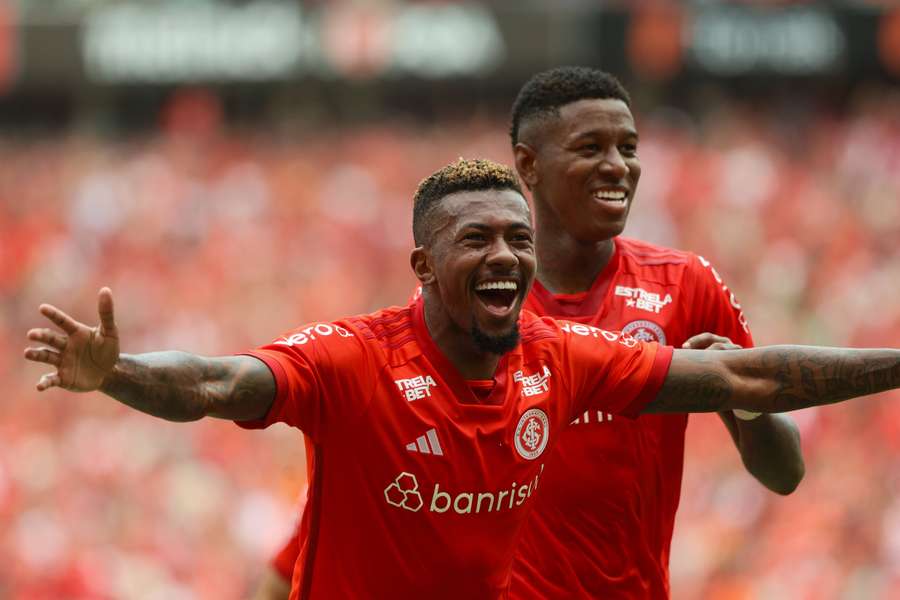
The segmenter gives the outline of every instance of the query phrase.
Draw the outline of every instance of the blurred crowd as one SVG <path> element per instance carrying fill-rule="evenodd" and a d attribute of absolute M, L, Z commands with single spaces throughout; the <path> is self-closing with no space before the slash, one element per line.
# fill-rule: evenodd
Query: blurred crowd
<path fill-rule="evenodd" d="M 81 134 L 31 140 L 0 140 L 0 544 L 0 598 L 38 600 L 45 598 L 235 599 L 244 597 L 292 525 L 295 498 L 305 479 L 300 433 L 280 426 L 261 432 L 246 432 L 225 421 L 172 425 L 132 411 L 103 396 L 33 391 L 42 369 L 21 359 L 27 329 L 43 324 L 36 307 L 50 301 L 92 324 L 96 319 L 96 292 L 104 284 L 113 289 L 124 352 L 179 349 L 205 354 L 229 354 L 266 342 L 292 326 L 403 303 L 415 285 L 408 264 L 412 194 L 419 179 L 459 156 L 510 160 L 505 120 L 500 116 L 437 124 L 399 122 L 278 132 L 162 129 L 151 135 L 109 139 Z M 643 173 L 627 234 L 697 252 L 712 261 L 745 307 L 757 343 L 900 346 L 900 99 L 881 95 L 861 99 L 841 115 L 814 110 L 771 117 L 745 106 L 724 104 L 702 116 L 662 108 L 638 115 Z M 871 599 L 900 598 L 900 395 L 798 413 L 808 472 L 798 492 L 785 499 L 766 492 L 741 468 L 737 453 L 715 416 L 691 417 L 684 488 L 671 559 L 674 599 Z"/>

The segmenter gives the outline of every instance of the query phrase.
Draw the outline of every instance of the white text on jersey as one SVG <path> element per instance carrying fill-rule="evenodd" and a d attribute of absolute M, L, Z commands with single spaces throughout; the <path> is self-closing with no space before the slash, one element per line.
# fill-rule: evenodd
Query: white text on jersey
<path fill-rule="evenodd" d="M 602 329 L 596 327 L 568 322 L 560 322 L 560 329 L 564 332 L 581 336 L 587 336 L 595 338 L 602 337 L 610 342 L 617 342 L 626 347 L 631 348 L 637 345 L 638 341 L 631 336 L 621 332 L 613 332 Z"/>
<path fill-rule="evenodd" d="M 311 341 L 315 340 L 317 336 L 322 337 L 329 336 L 336 333 L 341 337 L 353 337 L 353 334 L 341 326 L 323 323 L 319 323 L 305 328 L 299 332 L 295 333 L 288 337 L 277 340 L 273 344 L 292 346 L 304 345 Z"/>
<path fill-rule="evenodd" d="M 522 383 L 522 392 L 524 396 L 531 397 L 549 391 L 549 386 L 548 379 L 552 376 L 548 367 L 544 365 L 542 373 L 535 373 L 531 375 L 525 376 L 521 370 L 515 372 L 513 376 L 514 381 Z"/>
<path fill-rule="evenodd" d="M 698 255 L 697 258 L 702 265 L 710 270 L 716 282 L 720 285 L 722 290 L 728 297 L 732 308 L 738 311 L 738 320 L 745 332 L 749 333 L 749 326 L 745 315 L 740 304 L 737 301 L 735 296 L 724 283 L 723 280 L 711 263 L 703 257 Z"/>
<path fill-rule="evenodd" d="M 625 297 L 626 299 L 626 306 L 636 308 L 657 314 L 659 314 L 661 309 L 672 302 L 671 294 L 668 294 L 662 299 L 658 293 L 649 292 L 639 287 L 634 288 L 618 285 L 615 287 L 615 295 Z"/>
<path fill-rule="evenodd" d="M 451 511 L 459 515 L 487 513 L 513 509 L 522 506 L 536 490 L 544 467 L 541 463 L 538 473 L 529 482 L 520 484 L 513 482 L 508 488 L 495 491 L 465 491 L 457 493 L 442 491 L 439 483 L 435 483 L 430 501 L 426 503 L 422 497 L 422 491 L 415 475 L 408 472 L 401 473 L 384 489 L 384 498 L 389 505 L 412 512 L 417 512 L 424 507 L 428 507 L 429 512 L 442 514 Z"/>
<path fill-rule="evenodd" d="M 428 375 L 424 376 L 421 375 L 411 378 L 395 380 L 395 383 L 407 401 L 411 402 L 420 399 L 431 396 L 430 388 L 437 385 L 432 376 Z"/>

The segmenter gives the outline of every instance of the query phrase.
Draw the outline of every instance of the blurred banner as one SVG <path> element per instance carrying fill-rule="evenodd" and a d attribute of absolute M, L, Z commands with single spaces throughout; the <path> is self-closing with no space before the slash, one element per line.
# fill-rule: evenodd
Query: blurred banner
<path fill-rule="evenodd" d="M 537 66 L 569 63 L 597 65 L 621 74 L 662 81 L 689 79 L 751 77 L 782 78 L 844 78 L 853 81 L 900 78 L 900 9 L 858 4 L 796 4 L 778 7 L 719 4 L 692 6 L 660 4 L 630 8 L 563 5 L 548 15 L 544 6 L 518 5 L 385 3 L 372 6 L 338 2 L 313 5 L 272 0 L 243 3 L 188 3 L 173 1 L 148 3 L 82 3 L 83 11 L 55 14 L 64 4 L 24 3 L 17 31 L 6 25 L 9 15 L 0 15 L 4 58 L 11 39 L 18 37 L 18 86 L 25 89 L 131 85 L 169 85 L 187 81 L 221 84 L 298 81 L 425 79 L 475 78 L 500 85 L 527 77 Z M 2 61 L 0 76 L 10 71 L 7 60 Z"/>

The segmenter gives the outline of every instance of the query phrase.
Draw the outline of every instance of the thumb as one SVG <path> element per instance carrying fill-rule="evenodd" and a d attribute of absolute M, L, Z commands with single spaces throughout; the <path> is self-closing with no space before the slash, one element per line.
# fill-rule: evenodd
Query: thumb
<path fill-rule="evenodd" d="M 98 300 L 98 312 L 100 320 L 100 333 L 105 336 L 116 337 L 116 328 L 114 316 L 114 307 L 112 293 L 109 287 L 104 287 L 99 291 Z"/>

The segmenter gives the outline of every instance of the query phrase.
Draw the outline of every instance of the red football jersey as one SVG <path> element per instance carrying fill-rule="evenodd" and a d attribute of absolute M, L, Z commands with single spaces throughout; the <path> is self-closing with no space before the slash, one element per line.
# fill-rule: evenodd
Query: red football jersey
<path fill-rule="evenodd" d="M 625 420 L 606 411 L 593 409 L 580 414 L 560 436 L 553 454 L 547 458 L 540 493 L 534 500 L 534 509 L 522 530 L 515 561 L 511 598 L 601 598 L 606 599 L 665 598 L 669 597 L 668 568 L 671 537 L 680 495 L 687 414 L 651 414 Z M 525 306 L 536 313 L 624 332 L 638 339 L 679 347 L 691 336 L 708 331 L 722 335 L 747 348 L 753 344 L 742 309 L 716 272 L 702 257 L 630 239 L 616 238 L 615 255 L 589 291 L 572 295 L 553 295 L 537 282 Z"/>
<path fill-rule="evenodd" d="M 239 423 L 252 429 L 281 421 L 304 430 L 314 449 L 309 494 L 302 522 L 301 547 L 293 575 L 291 598 L 503 598 L 508 592 L 514 543 L 542 480 L 546 458 L 558 435 L 574 417 L 588 409 L 635 417 L 658 392 L 671 359 L 671 349 L 586 325 L 552 321 L 524 313 L 520 320 L 521 344 L 502 358 L 491 382 L 465 382 L 434 343 L 425 327 L 421 299 L 407 307 L 387 309 L 374 314 L 300 328 L 250 353 L 267 364 L 277 380 L 277 396 L 264 421 Z"/>

